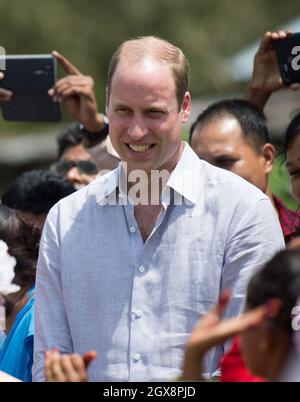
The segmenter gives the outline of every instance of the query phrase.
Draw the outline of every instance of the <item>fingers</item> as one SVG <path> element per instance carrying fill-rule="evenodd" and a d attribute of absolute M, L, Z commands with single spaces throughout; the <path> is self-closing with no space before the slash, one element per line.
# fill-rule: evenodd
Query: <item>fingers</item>
<path fill-rule="evenodd" d="M 84 357 L 86 355 L 82 356 L 73 354 L 73 355 L 70 356 L 73 367 L 79 377 L 79 379 L 78 381 L 82 382 L 86 382 L 88 381 L 87 366 L 85 362 Z"/>
<path fill-rule="evenodd" d="M 230 300 L 231 296 L 231 290 L 227 289 L 228 290 L 224 290 L 221 295 L 220 298 L 219 302 L 220 310 L 224 311 L 224 310 L 227 306 Z"/>
<path fill-rule="evenodd" d="M 207 352 L 212 347 L 223 343 L 228 339 L 236 335 L 238 335 L 248 330 L 258 327 L 268 316 L 270 307 L 266 306 L 262 306 L 245 313 L 240 317 L 234 317 L 222 320 L 215 315 L 214 314 L 213 310 L 201 319 L 195 327 L 187 343 L 187 349 L 194 354 L 200 355 Z"/>
<path fill-rule="evenodd" d="M 272 41 L 272 33 L 270 32 L 266 32 L 261 41 L 258 51 L 258 53 L 264 53 L 269 50 L 271 49 Z"/>
<path fill-rule="evenodd" d="M 81 75 L 81 73 L 71 62 L 58 52 L 57 51 L 53 51 L 52 54 L 56 59 L 62 67 L 67 74 L 76 75 Z"/>
<path fill-rule="evenodd" d="M 68 98 L 72 96 L 84 96 L 87 98 L 91 96 L 90 92 L 87 88 L 78 86 L 80 87 L 75 87 L 64 89 L 64 90 L 59 92 L 58 94 L 53 97 L 53 100 L 57 100 L 59 102 L 63 101 Z"/>
<path fill-rule="evenodd" d="M 293 33 L 292 31 L 288 31 L 280 30 L 276 32 L 269 32 L 271 31 L 266 32 L 264 36 L 263 37 L 258 50 L 258 53 L 264 53 L 270 50 L 272 50 L 272 42 L 278 40 L 284 39 L 294 34 Z"/>
<path fill-rule="evenodd" d="M 213 315 L 217 317 L 216 318 L 220 319 L 226 308 L 230 300 L 231 296 L 231 291 L 229 290 L 225 290 L 221 295 L 219 301 L 219 303 L 209 312 Z"/>
<path fill-rule="evenodd" d="M 88 76 L 80 75 L 81 76 L 75 75 L 69 75 L 57 81 L 56 82 L 54 87 L 58 89 L 62 86 L 68 85 L 67 86 L 77 85 L 88 86 L 86 85 L 93 86 L 94 86 L 94 81 L 92 77 Z"/>
<path fill-rule="evenodd" d="M 300 84 L 299 83 L 295 83 L 289 86 L 289 87 L 291 90 L 296 91 L 300 88 Z"/>
<path fill-rule="evenodd" d="M 5 102 L 10 101 L 13 95 L 12 91 L 2 88 L 0 88 L 0 102 Z M 0 80 L 4 78 L 4 76 L 3 72 L 0 72 Z"/>
<path fill-rule="evenodd" d="M 65 376 L 66 382 L 76 382 L 87 381 L 87 374 L 84 365 L 82 357 L 79 355 L 62 355 L 60 360 L 61 362 L 61 367 Z M 75 361 L 75 367 L 73 363 L 73 362 Z"/>
<path fill-rule="evenodd" d="M 231 291 L 229 290 L 225 290 L 221 295 L 219 301 L 219 303 L 212 308 L 209 312 L 200 319 L 194 328 L 193 333 L 197 333 L 201 334 L 203 330 L 206 332 L 212 327 L 216 325 L 220 322 L 222 316 L 229 302 L 231 295 Z"/>
<path fill-rule="evenodd" d="M 89 363 L 96 357 L 97 353 L 93 351 L 88 353 L 84 355 L 84 357 L 77 354 L 61 354 L 57 351 L 47 351 L 45 355 L 45 378 L 47 382 L 86 382 L 88 378 L 86 367 L 86 360 Z"/>
<path fill-rule="evenodd" d="M 45 378 L 47 382 L 65 382 L 66 380 L 61 364 L 61 356 L 59 352 L 55 351 L 47 351 L 45 355 Z"/>
<path fill-rule="evenodd" d="M 88 367 L 92 360 L 93 361 L 97 356 L 97 352 L 95 351 L 91 351 L 87 352 L 87 353 L 83 355 L 83 359 L 84 361 L 85 367 Z"/>
<path fill-rule="evenodd" d="M 48 91 L 49 96 L 53 97 L 53 100 L 64 98 L 68 96 L 76 95 L 80 96 L 81 95 L 88 97 L 93 97 L 94 95 L 93 89 L 94 85 L 94 81 L 91 77 L 87 76 L 76 76 L 72 75 L 64 78 L 56 82 L 53 88 Z"/>
<path fill-rule="evenodd" d="M 221 333 L 223 330 L 224 336 L 226 333 L 226 339 L 233 336 L 255 328 L 262 324 L 266 319 L 269 315 L 269 309 L 268 305 L 264 305 L 256 308 L 248 312 L 245 312 L 242 316 L 238 317 L 231 318 L 223 321 L 224 325 L 224 328 L 221 328 Z"/>
<path fill-rule="evenodd" d="M 46 351 L 45 354 L 44 372 L 45 377 L 45 381 L 48 382 L 52 382 L 53 380 L 52 375 L 51 364 L 52 366 L 51 351 Z"/>
<path fill-rule="evenodd" d="M 281 40 L 291 36 L 292 34 L 293 36 L 293 32 L 291 31 L 279 30 L 279 31 L 271 33 L 271 36 L 272 40 Z"/>
<path fill-rule="evenodd" d="M 209 330 L 208 340 L 206 338 L 206 349 L 219 344 L 223 343 L 230 338 L 252 329 L 256 328 L 262 324 L 268 316 L 268 306 L 260 306 L 260 307 L 245 313 L 240 317 L 235 317 L 227 319 L 221 321 L 215 326 Z"/>
<path fill-rule="evenodd" d="M 1 88 L 0 91 L 0 102 L 5 102 L 10 101 L 13 95 L 13 93 L 11 91 L 7 90 Z"/>

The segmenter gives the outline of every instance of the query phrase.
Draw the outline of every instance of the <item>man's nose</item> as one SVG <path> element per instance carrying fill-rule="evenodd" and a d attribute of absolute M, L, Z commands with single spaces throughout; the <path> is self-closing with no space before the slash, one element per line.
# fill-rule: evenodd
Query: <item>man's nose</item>
<path fill-rule="evenodd" d="M 78 168 L 75 166 L 74 166 L 66 173 L 65 178 L 66 180 L 73 184 L 78 183 L 82 183 L 83 180 L 82 175 Z"/>
<path fill-rule="evenodd" d="M 147 127 L 143 120 L 144 119 L 138 118 L 134 119 L 133 119 L 128 129 L 128 134 L 131 139 L 135 141 L 138 141 L 142 139 L 146 134 L 147 136 L 148 131 Z"/>

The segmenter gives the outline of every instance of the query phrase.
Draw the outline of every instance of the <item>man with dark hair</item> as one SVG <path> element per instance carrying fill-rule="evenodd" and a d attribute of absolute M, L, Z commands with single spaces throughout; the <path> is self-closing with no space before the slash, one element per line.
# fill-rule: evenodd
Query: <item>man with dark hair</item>
<path fill-rule="evenodd" d="M 72 123 L 63 129 L 57 138 L 58 150 L 58 161 L 52 165 L 52 170 L 61 175 L 74 186 L 77 190 L 92 182 L 96 177 L 99 172 L 113 169 L 119 164 L 119 157 L 113 149 L 108 137 L 97 140 L 90 144 L 86 138 L 87 132 L 77 123 Z"/>
<path fill-rule="evenodd" d="M 50 171 L 44 170 L 32 170 L 24 173 L 15 179 L 9 186 L 2 196 L 1 200 L 2 204 L 14 209 L 20 211 L 23 219 L 28 222 L 35 223 L 42 227 L 46 218 L 47 214 L 53 205 L 63 198 L 69 195 L 75 191 L 75 188 L 69 183 L 61 177 Z"/>
<path fill-rule="evenodd" d="M 275 160 L 275 148 L 270 142 L 267 121 L 263 111 L 253 104 L 245 100 L 239 99 L 226 99 L 213 104 L 203 111 L 192 125 L 190 129 L 190 144 L 200 158 L 218 167 L 226 169 L 240 176 L 254 185 L 269 196 L 279 218 L 285 241 L 288 242 L 297 235 L 297 226 L 299 226 L 299 215 L 285 207 L 281 201 L 271 191 L 269 184 L 269 179 Z"/>
<path fill-rule="evenodd" d="M 226 99 L 213 104 L 203 111 L 192 125 L 190 129 L 190 136 L 189 140 L 192 147 L 200 158 L 218 167 L 230 170 L 255 185 L 270 196 L 270 191 L 268 187 L 268 177 L 271 172 L 274 163 L 275 155 L 275 148 L 270 142 L 266 118 L 263 112 L 259 110 L 256 106 L 242 99 Z"/>
<path fill-rule="evenodd" d="M 57 138 L 58 152 L 58 161 L 51 166 L 51 170 L 63 177 L 74 186 L 76 190 L 77 190 L 85 186 L 91 182 L 96 178 L 98 171 L 97 167 L 90 155 L 83 146 L 83 139 L 84 139 L 82 131 L 78 123 L 72 123 L 63 129 L 59 134 Z"/>
<path fill-rule="evenodd" d="M 300 224 L 299 214 L 285 207 L 281 200 L 274 196 L 271 192 L 268 181 L 274 163 L 275 149 L 270 143 L 265 115 L 263 109 L 272 92 L 281 89 L 283 85 L 279 70 L 276 56 L 272 42 L 285 38 L 291 34 L 281 31 L 277 33 L 267 32 L 262 39 L 260 46 L 254 58 L 253 75 L 245 96 L 245 100 L 226 100 L 215 103 L 201 113 L 191 127 L 190 132 L 190 142 L 199 157 L 217 166 L 231 171 L 239 175 L 258 187 L 269 196 L 277 213 L 286 243 L 298 235 L 297 229 Z M 225 355 L 222 365 L 222 380 L 227 381 L 260 381 L 263 379 L 255 377 L 247 370 L 240 351 L 239 340 L 235 339 L 229 352 Z M 295 90 L 299 84 L 293 84 Z"/>
<path fill-rule="evenodd" d="M 62 158 L 66 150 L 71 147 L 75 147 L 82 144 L 83 138 L 83 134 L 78 123 L 72 123 L 67 126 L 61 130 L 61 131 L 57 137 L 58 153 L 58 159 Z"/>

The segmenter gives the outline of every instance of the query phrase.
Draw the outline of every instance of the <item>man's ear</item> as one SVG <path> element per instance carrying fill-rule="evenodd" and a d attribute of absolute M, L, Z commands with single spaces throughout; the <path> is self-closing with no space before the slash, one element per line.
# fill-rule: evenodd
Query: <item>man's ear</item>
<path fill-rule="evenodd" d="M 277 329 L 270 327 L 270 322 L 269 324 L 267 320 L 261 327 L 260 341 L 260 345 L 261 351 L 266 351 L 270 352 L 274 350 L 274 346 L 278 337 L 277 332 L 276 334 Z M 282 307 L 282 299 L 274 297 L 268 300 L 266 304 L 267 310 L 267 316 L 269 319 L 273 319 L 277 317 Z"/>
<path fill-rule="evenodd" d="M 263 147 L 262 153 L 264 160 L 264 165 L 265 173 L 267 174 L 271 173 L 272 169 L 274 165 L 276 153 L 275 147 L 270 143 L 266 143 Z"/>
<path fill-rule="evenodd" d="M 274 344 L 276 341 L 276 336 L 275 334 L 269 327 L 265 322 L 260 329 L 260 332 L 259 337 L 257 343 L 257 349 L 262 356 L 264 355 L 268 356 L 271 351 L 274 350 Z"/>
<path fill-rule="evenodd" d="M 182 123 L 186 123 L 188 120 L 190 115 L 191 107 L 191 100 L 190 93 L 188 92 L 186 92 L 181 106 L 182 119 Z"/>

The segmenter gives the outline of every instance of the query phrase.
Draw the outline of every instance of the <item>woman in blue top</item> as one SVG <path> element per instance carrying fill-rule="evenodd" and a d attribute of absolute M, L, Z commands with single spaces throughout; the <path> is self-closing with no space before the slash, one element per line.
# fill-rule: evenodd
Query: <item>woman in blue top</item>
<path fill-rule="evenodd" d="M 33 347 L 34 325 L 33 312 L 34 314 L 34 286 L 26 294 L 24 300 L 25 304 L 17 314 L 11 329 L 0 351 L 0 370 L 12 375 L 20 380 L 28 382 L 32 381 L 31 371 L 33 362 Z"/>
<path fill-rule="evenodd" d="M 33 315 L 34 301 L 34 290 L 36 266 L 38 255 L 38 247 L 40 236 L 40 230 L 36 227 L 25 223 L 20 217 L 17 212 L 1 205 L 0 208 L 0 238 L 6 241 L 9 246 L 9 251 L 16 259 L 15 274 L 14 283 L 18 284 L 21 288 L 19 292 L 9 297 L 7 304 L 12 302 L 9 317 L 7 317 L 7 336 L 0 350 L 0 370 L 9 374 L 23 381 L 32 381 L 32 377 L 31 372 L 33 360 L 33 347 L 34 325 Z"/>

